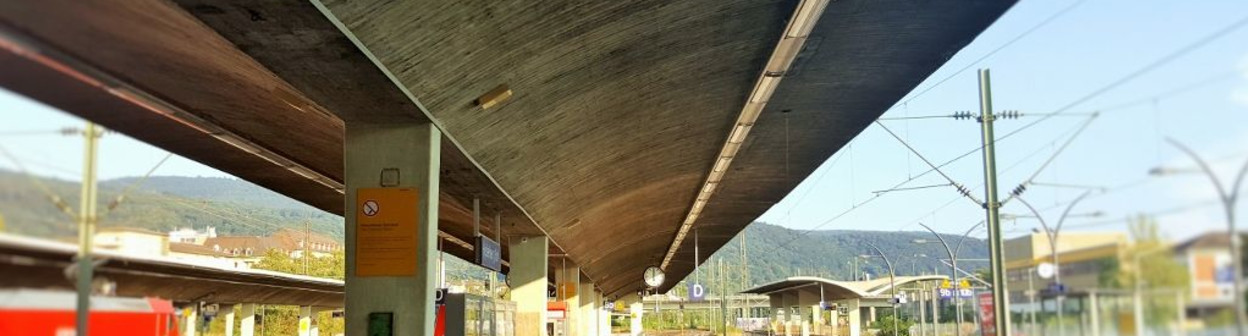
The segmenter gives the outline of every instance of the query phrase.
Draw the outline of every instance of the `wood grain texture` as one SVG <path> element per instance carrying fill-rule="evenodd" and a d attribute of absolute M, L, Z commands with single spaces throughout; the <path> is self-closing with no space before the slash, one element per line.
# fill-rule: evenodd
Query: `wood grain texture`
<path fill-rule="evenodd" d="M 326 5 L 430 111 L 533 217 L 597 284 L 621 281 L 640 283 L 639 266 L 657 265 L 693 198 L 796 2 L 792 1 L 540 1 L 326 1 Z M 487 111 L 472 106 L 473 99 L 500 84 L 507 84 L 515 94 L 509 101 Z"/>
<path fill-rule="evenodd" d="M 324 4 L 430 111 L 568 253 L 609 296 L 638 290 L 643 268 L 658 264 L 676 232 L 795 5 L 796 1 L 380 1 L 329 0 Z M 704 259 L 786 194 L 810 172 L 1007 9 L 1012 1 L 894 1 L 834 1 L 816 29 L 814 41 L 785 81 L 699 223 Z M 488 111 L 472 107 L 470 101 L 499 84 L 507 84 L 515 93 L 509 101 Z M 689 240 L 669 273 L 669 285 L 687 275 L 693 264 Z M 781 118 L 791 119 L 786 131 Z"/>

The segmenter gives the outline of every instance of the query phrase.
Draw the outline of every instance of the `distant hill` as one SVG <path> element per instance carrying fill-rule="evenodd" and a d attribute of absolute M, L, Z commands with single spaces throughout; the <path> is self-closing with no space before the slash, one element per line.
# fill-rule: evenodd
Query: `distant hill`
<path fill-rule="evenodd" d="M 897 275 L 907 275 L 939 272 L 947 275 L 950 268 L 935 259 L 948 259 L 946 250 L 938 243 L 916 244 L 915 239 L 936 240 L 930 232 L 899 232 L 832 230 L 806 232 L 765 223 L 754 223 L 714 254 L 701 268 L 701 283 L 716 284 L 719 278 L 719 266 L 722 262 L 726 288 L 733 292 L 791 276 L 820 276 L 837 280 L 850 280 L 853 273 L 853 260 L 856 255 L 877 255 L 865 242 L 870 242 L 884 251 L 892 261 Z M 988 257 L 986 241 L 968 237 L 958 257 L 962 259 L 980 259 Z M 867 262 L 860 261 L 861 270 L 873 277 L 887 276 L 887 269 L 883 260 L 872 256 Z M 741 282 L 743 273 L 741 247 L 741 236 L 744 235 L 750 286 Z M 958 266 L 971 271 L 987 264 L 967 262 Z M 942 235 L 954 248 L 961 236 Z M 694 274 L 684 280 L 694 280 Z"/>
<path fill-rule="evenodd" d="M 109 206 L 137 177 L 102 181 L 99 186 L 100 227 L 136 227 L 162 232 L 184 227 L 202 229 L 206 226 L 215 226 L 220 235 L 266 235 L 282 228 L 296 228 L 302 230 L 306 223 L 314 231 L 342 239 L 343 233 L 341 217 L 321 211 L 247 182 L 235 179 L 191 177 L 151 177 L 110 211 Z M 4 216 L 8 232 L 54 239 L 73 237 L 76 233 L 76 227 L 71 216 L 59 210 L 38 185 L 44 185 L 74 211 L 79 207 L 79 183 L 48 178 L 36 178 L 37 183 L 22 174 L 0 169 L 0 216 Z"/>
<path fill-rule="evenodd" d="M 341 217 L 327 213 L 245 181 L 229 178 L 155 176 L 150 178 L 112 211 L 107 210 L 109 203 L 138 178 L 126 178 L 104 181 L 100 185 L 101 227 L 135 227 L 164 232 L 177 228 L 215 226 L 220 235 L 267 235 L 282 228 L 303 229 L 306 221 L 312 230 L 340 239 L 344 236 Z M 932 258 L 946 258 L 944 249 L 938 244 L 914 244 L 915 239 L 933 239 L 929 232 L 890 232 L 833 230 L 804 232 L 766 223 L 754 223 L 713 255 L 701 268 L 702 282 L 708 284 L 719 275 L 718 265 L 722 262 L 729 290 L 741 290 L 747 287 L 739 281 L 747 268 L 751 283 L 756 285 L 795 275 L 818 275 L 836 279 L 850 279 L 855 255 L 874 254 L 864 242 L 872 242 L 893 257 L 898 274 L 938 270 L 944 274 L 949 269 Z M 76 226 L 71 217 L 57 208 L 30 178 L 15 172 L 0 170 L 0 215 L 5 219 L 7 232 L 53 239 L 72 240 L 76 233 Z M 49 178 L 36 178 L 72 209 L 78 209 L 79 183 Z M 448 259 L 448 272 L 458 277 L 483 278 L 485 272 L 453 257 Z M 969 239 L 959 258 L 986 258 L 987 245 L 980 239 Z M 887 273 L 881 260 L 877 258 L 861 264 L 863 271 L 877 277 Z M 741 235 L 745 235 L 748 267 L 742 269 Z M 950 244 L 955 244 L 960 237 L 945 235 Z M 965 268 L 974 269 L 984 265 L 970 264 Z M 918 253 L 929 257 L 914 257 Z"/>
<path fill-rule="evenodd" d="M 143 182 L 143 189 L 147 191 L 193 199 L 203 199 L 221 202 L 228 202 L 275 209 L 302 210 L 315 210 L 309 206 L 280 194 L 271 191 L 247 181 L 235 178 L 207 177 L 152 176 Z M 137 181 L 139 177 L 129 177 L 105 181 L 101 183 L 101 187 L 121 189 Z"/>

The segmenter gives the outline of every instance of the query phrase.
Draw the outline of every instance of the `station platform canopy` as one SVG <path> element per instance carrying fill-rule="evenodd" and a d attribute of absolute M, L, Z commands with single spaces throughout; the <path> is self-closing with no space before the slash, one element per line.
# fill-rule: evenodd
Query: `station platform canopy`
<path fill-rule="evenodd" d="M 904 286 L 919 282 L 930 282 L 948 280 L 949 277 L 941 275 L 926 275 L 924 276 L 898 276 L 891 280 L 887 277 L 883 277 L 861 281 L 839 281 L 816 277 L 803 276 L 791 277 L 752 288 L 741 292 L 747 294 L 771 295 L 797 291 L 805 291 L 817 293 L 822 292 L 825 300 L 857 299 L 886 298 L 890 296 L 890 291 L 894 285 L 899 289 Z"/>
<path fill-rule="evenodd" d="M 512 237 L 547 237 L 553 254 L 565 255 L 608 297 L 638 292 L 646 268 L 662 265 L 668 277 L 658 290 L 666 291 L 787 194 L 830 157 L 1000 17 L 1017 1 L 805 0 L 574 1 L 564 0 L 512 2 L 483 0 L 384 1 L 298 0 L 145 0 L 113 1 L 0 1 L 0 86 L 330 212 L 341 214 L 344 208 L 344 130 L 351 124 L 428 123 L 441 130 L 438 224 L 448 253 L 472 259 L 472 199 L 484 207 L 483 235 L 502 237 L 503 259 L 507 261 Z M 481 104 L 484 97 L 507 97 Z"/>

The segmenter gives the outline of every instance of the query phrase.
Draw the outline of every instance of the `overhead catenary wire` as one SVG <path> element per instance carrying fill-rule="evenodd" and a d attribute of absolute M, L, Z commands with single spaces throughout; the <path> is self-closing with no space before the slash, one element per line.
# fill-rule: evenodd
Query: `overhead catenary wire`
<path fill-rule="evenodd" d="M 945 77 L 908 98 L 896 104 L 889 108 L 890 110 L 899 105 L 907 105 L 914 100 L 962 73 L 1026 37 L 1053 22 L 1072 11 L 1084 3 L 1086 0 L 1080 0 L 1047 17 L 1043 20 L 999 46 L 986 53 L 970 63 L 967 64 L 953 73 Z"/>
<path fill-rule="evenodd" d="M 868 203 L 887 193 L 877 193 L 872 197 L 860 203 L 855 204 L 834 216 L 809 229 L 803 231 L 784 243 L 778 245 L 774 250 L 787 246 L 798 239 L 824 226 L 841 218 Z M 1013 163 L 1001 171 L 1002 174 L 1007 173 L 1042 152 L 1044 148 L 1042 147 L 1030 153 L 1023 158 Z M 922 177 L 935 170 L 930 169 L 918 175 L 912 176 L 894 185 L 891 189 L 898 189 L 912 181 Z M 963 197 L 959 196 L 951 198 L 948 202 L 929 213 L 933 213 L 945 208 Z M 948 165 L 957 159 L 943 163 L 941 166 Z M 912 225 L 918 220 L 907 222 Z M 963 155 L 964 156 L 974 153 L 974 151 Z M 1057 139 L 1067 136 L 1064 134 Z M 982 186 L 982 184 L 975 187 L 976 188 Z"/>
<path fill-rule="evenodd" d="M 885 117 L 877 118 L 877 121 L 897 121 L 912 120 L 935 119 L 953 119 L 957 120 L 972 119 L 977 117 L 965 111 L 961 111 L 950 114 L 940 115 L 908 116 L 902 117 Z M 1028 113 L 1016 111 L 1007 111 L 1007 113 L 997 114 L 996 117 L 1003 119 L 1014 119 L 1028 117 L 1040 117 L 1053 116 L 1072 117 L 1087 116 L 1096 114 L 1098 112 L 1069 113 L 1065 113 L 1058 115 L 1051 113 Z"/>
<path fill-rule="evenodd" d="M 0 131 L 0 136 L 23 136 L 46 135 L 70 135 L 74 133 L 80 132 L 80 130 L 70 127 L 59 129 L 23 130 L 12 130 Z"/>
<path fill-rule="evenodd" d="M 1026 155 L 1007 166 L 999 172 L 1002 175 L 1009 173 L 1043 152 L 1047 146 L 1037 148 Z M 905 222 L 897 230 L 903 230 L 915 225 L 920 220 L 925 217 L 932 216 L 936 213 L 948 207 L 962 197 L 958 196 L 952 198 L 940 206 L 913 220 Z M 1066 138 L 1078 131 L 1079 127 L 1077 127 L 1060 134 L 1050 142 L 1055 143 L 1061 139 Z M 982 183 L 979 183 L 971 189 L 977 189 L 982 187 Z M 903 188 L 899 188 L 895 190 L 903 190 Z"/>
<path fill-rule="evenodd" d="M 101 220 L 113 212 L 121 203 L 125 201 L 126 197 L 137 188 L 141 187 L 144 182 L 158 169 L 172 157 L 173 153 L 168 153 L 141 177 L 141 178 L 130 184 L 105 208 L 105 212 L 100 216 Z"/>
<path fill-rule="evenodd" d="M 827 168 L 823 168 L 816 177 L 813 184 L 807 187 L 803 192 L 789 208 L 786 212 L 786 220 L 791 215 L 791 211 L 804 202 L 807 197 L 815 188 L 814 186 L 819 184 L 827 174 L 827 172 L 832 170 L 840 160 L 846 156 L 845 151 L 838 151 L 831 160 Z"/>
<path fill-rule="evenodd" d="M 1193 90 L 1217 83 L 1232 79 L 1239 78 L 1240 73 L 1236 71 L 1229 71 L 1216 74 L 1191 83 L 1164 91 L 1160 93 L 1118 103 L 1106 105 L 1095 110 L 1100 111 L 1120 110 L 1130 107 L 1146 104 L 1155 103 L 1161 99 L 1189 92 Z"/>
<path fill-rule="evenodd" d="M 54 192 L 45 184 L 37 178 L 31 173 L 26 168 L 15 156 L 2 145 L 0 145 L 0 154 L 6 157 L 18 169 L 19 173 L 25 177 L 41 191 L 58 209 L 77 221 L 78 216 L 68 204 L 66 204 L 62 198 Z"/>
<path fill-rule="evenodd" d="M 1034 172 L 1020 183 L 1014 190 L 1010 192 L 1006 199 L 1001 202 L 1002 205 L 1008 203 L 1013 199 L 1021 195 L 1026 190 L 1027 186 L 1033 183 L 1035 179 L 1061 155 L 1082 133 L 1088 129 L 1092 122 L 1096 119 L 1097 115 L 1093 114 L 1084 121 L 1073 134 L 1064 141 L 1061 146 L 1056 149 Z"/>
<path fill-rule="evenodd" d="M 1073 107 L 1078 106 L 1150 72 L 1182 57 L 1193 51 L 1197 50 L 1222 37 L 1248 24 L 1248 15 L 1238 20 L 1174 51 L 1150 63 L 1075 100 L 1057 109 L 1053 113 L 1046 115 L 1000 137 L 997 141 L 1001 141 L 1042 122 L 1064 113 Z"/>
<path fill-rule="evenodd" d="M 1071 102 L 1051 113 L 1043 114 L 1041 118 L 1035 120 L 1021 127 L 996 138 L 995 142 L 1000 142 L 1054 117 L 1062 116 L 1070 109 L 1094 98 L 1171 62 L 1220 38 L 1248 24 L 1248 16 L 1234 22 L 1176 50 L 1159 59 L 1144 66 L 1098 89 Z M 1179 94 L 1223 79 L 1227 74 L 1217 76 L 1186 85 L 1177 89 L 1166 91 L 1151 98 L 1153 99 Z M 937 166 L 942 167 L 967 157 L 983 149 L 982 144 Z M 1102 111 L 1127 107 L 1140 102 L 1132 101 L 1127 103 L 1114 105 L 1108 108 L 1098 109 Z M 919 175 L 920 177 L 936 169 L 930 169 Z M 913 178 L 902 182 L 896 188 L 913 180 Z"/>
<path fill-rule="evenodd" d="M 275 223 L 265 222 L 249 217 L 243 216 L 241 220 L 237 217 L 230 218 L 233 216 L 242 216 L 242 215 L 225 212 L 225 214 L 209 209 L 205 206 L 208 202 L 202 201 L 197 204 L 191 200 L 184 199 L 168 196 L 164 196 L 169 200 L 173 201 L 174 204 L 202 212 L 209 215 L 220 218 L 224 220 L 262 230 L 275 229 L 280 229 L 285 227 Z"/>
<path fill-rule="evenodd" d="M 917 157 L 944 178 L 961 194 L 978 205 L 983 204 L 983 202 L 975 198 L 966 187 L 952 178 L 915 149 L 915 148 L 887 127 L 883 125 L 883 123 L 876 121 L 875 123 L 886 131 L 890 135 L 899 142 Z"/>
<path fill-rule="evenodd" d="M 1215 206 L 1221 204 L 1220 200 L 1213 199 L 1205 201 L 1196 202 L 1153 212 L 1144 212 L 1132 214 L 1117 218 L 1099 221 L 1081 223 L 1068 225 L 1067 228 L 1085 228 L 1124 223 L 1129 223 L 1132 218 L 1140 216 L 1153 217 L 1161 217 L 1193 211 L 1208 207 Z"/>
<path fill-rule="evenodd" d="M 1043 114 L 1040 118 L 1034 120 L 995 139 L 998 143 L 1055 117 L 1063 115 L 1073 108 L 1142 76 L 1214 41 L 1248 24 L 1248 17 L 1244 17 L 1172 52 L 1116 80 L 1074 100 L 1050 113 Z M 882 194 L 877 194 L 872 197 L 858 203 L 807 230 L 785 243 L 781 244 L 777 248 L 786 246 L 799 238 L 824 226 L 879 198 Z M 958 161 L 978 152 L 983 149 L 983 145 L 979 145 L 967 151 L 927 170 L 919 174 L 906 179 L 895 185 L 891 189 L 899 188 L 938 169 Z M 981 58 L 981 60 L 1020 39 L 1027 34 L 1068 11 L 1079 4 L 1075 4 L 1052 16 L 1040 25 L 1019 36 Z M 896 106 L 906 104 L 930 90 L 974 65 L 976 61 L 924 90 L 912 97 L 893 105 L 890 110 Z"/>

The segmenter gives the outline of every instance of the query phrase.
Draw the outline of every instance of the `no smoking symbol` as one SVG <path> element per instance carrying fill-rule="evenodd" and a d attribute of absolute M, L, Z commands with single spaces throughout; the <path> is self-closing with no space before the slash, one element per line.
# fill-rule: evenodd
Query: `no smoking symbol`
<path fill-rule="evenodd" d="M 363 213 L 367 216 L 373 216 L 377 214 L 379 210 L 379 206 L 377 202 L 373 200 L 367 200 L 363 205 Z"/>

